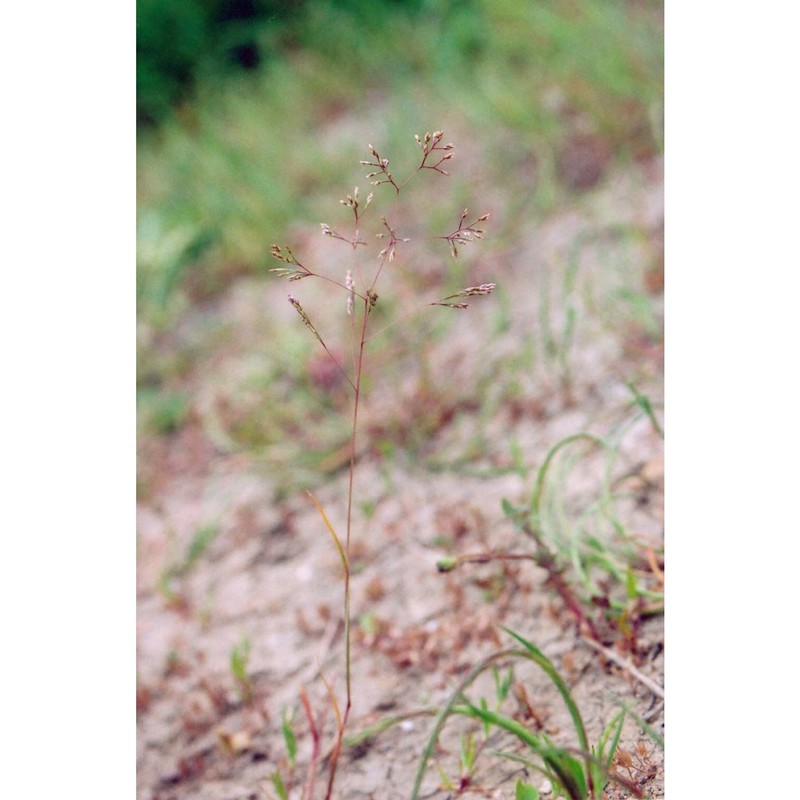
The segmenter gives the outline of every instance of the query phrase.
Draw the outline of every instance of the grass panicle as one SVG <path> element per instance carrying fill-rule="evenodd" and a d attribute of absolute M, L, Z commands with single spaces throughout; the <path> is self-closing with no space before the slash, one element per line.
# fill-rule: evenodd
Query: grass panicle
<path fill-rule="evenodd" d="M 414 248 L 415 239 L 401 234 L 397 203 L 409 181 L 425 172 L 448 176 L 442 165 L 453 159 L 453 143 L 443 144 L 442 130 L 414 137 L 423 154 L 418 164 L 403 180 L 389 170 L 389 160 L 370 144 L 371 159 L 360 163 L 373 169 L 367 176 L 374 188 L 362 206 L 357 187 L 339 203 L 351 211 L 350 231 L 321 222 L 323 236 L 348 246 L 351 259 L 341 280 L 322 268 L 308 268 L 289 247 L 272 245 L 272 256 L 286 265 L 271 271 L 290 282 L 315 277 L 342 292 L 349 334 L 349 360 L 337 358 L 300 300 L 289 294 L 289 302 L 345 378 L 352 392 L 345 530 L 338 533 L 315 495 L 309 494 L 337 550 L 343 569 L 344 672 L 345 696 L 341 704 L 332 684 L 321 674 L 335 719 L 334 740 L 328 751 L 325 800 L 332 798 L 343 745 L 356 745 L 411 716 L 436 714 L 433 727 L 420 761 L 410 799 L 416 800 L 441 732 L 451 716 L 463 716 L 481 724 L 485 739 L 478 743 L 470 732 L 462 736 L 457 779 L 439 768 L 441 787 L 456 794 L 469 790 L 490 730 L 505 731 L 527 747 L 528 756 L 499 752 L 494 755 L 515 760 L 546 776 L 560 796 L 574 800 L 598 800 L 610 780 L 636 797 L 642 796 L 640 787 L 614 767 L 633 768 L 634 760 L 621 754 L 620 739 L 625 718 L 636 719 L 624 708 L 610 721 L 595 744 L 590 743 L 582 715 L 568 685 L 551 661 L 534 645 L 518 633 L 504 628 L 517 646 L 497 651 L 480 661 L 468 672 L 441 707 L 388 717 L 355 735 L 346 734 L 353 701 L 351 661 L 351 552 L 356 466 L 367 363 L 366 352 L 374 337 L 411 315 L 403 316 L 376 331 L 371 328 L 380 299 L 377 288 L 384 270 L 401 269 Z M 529 552 L 497 551 L 446 556 L 436 564 L 440 572 L 450 572 L 465 565 L 493 561 L 532 561 L 547 572 L 546 582 L 574 618 L 579 635 L 602 657 L 614 662 L 661 697 L 660 689 L 626 660 L 612 657 L 607 645 L 613 642 L 635 655 L 637 627 L 649 613 L 658 613 L 663 598 L 656 583 L 663 578 L 659 558 L 652 546 L 644 550 L 649 572 L 644 575 L 630 566 L 643 552 L 617 519 L 612 469 L 619 450 L 619 438 L 580 431 L 555 443 L 538 466 L 528 503 L 517 507 L 507 500 L 501 504 L 506 516 L 534 547 Z M 547 677 L 567 709 L 576 741 L 574 747 L 557 744 L 538 728 L 532 731 L 502 709 L 511 692 L 514 660 L 532 661 Z M 568 531 L 559 526 L 569 515 L 562 507 L 552 514 L 561 459 L 576 452 L 604 459 L 598 495 Z M 454 231 L 427 239 L 447 241 L 451 256 L 457 259 L 460 247 L 481 241 L 489 213 L 471 217 L 465 207 Z M 467 310 L 472 299 L 488 296 L 498 287 L 495 282 L 481 282 L 420 305 L 411 314 L 433 307 Z M 321 714 L 315 719 L 305 692 L 302 697 L 313 741 L 312 754 L 302 799 L 312 800 L 320 759 Z M 497 697 L 493 708 L 483 699 L 474 703 L 466 693 L 479 675 L 493 669 Z M 662 434 L 648 399 L 631 384 L 632 405 L 639 417 L 647 417 L 656 433 Z M 610 525 L 618 540 L 609 542 L 591 532 L 585 522 L 592 515 Z M 520 781 L 514 793 L 525 800 L 539 795 L 534 786 Z M 371 211 L 387 196 L 393 204 L 391 216 Z M 518 473 L 528 475 L 520 453 Z M 506 677 L 500 677 L 500 664 L 508 666 Z M 373 256 L 370 242 L 380 242 Z"/>
<path fill-rule="evenodd" d="M 370 263 L 353 265 L 347 269 L 343 283 L 321 270 L 307 268 L 288 246 L 272 244 L 271 255 L 287 266 L 272 269 L 273 274 L 292 282 L 307 278 L 318 278 L 343 291 L 347 316 L 350 321 L 350 362 L 353 366 L 348 368 L 336 357 L 298 298 L 290 294 L 288 298 L 303 322 L 347 380 L 352 392 L 349 472 L 347 496 L 346 529 L 343 536 L 338 534 L 320 503 L 309 493 L 338 551 L 343 567 L 343 606 L 345 653 L 345 702 L 341 708 L 331 685 L 324 679 L 336 717 L 336 734 L 329 762 L 326 800 L 332 796 L 338 763 L 352 705 L 350 585 L 351 579 L 350 561 L 354 500 L 356 456 L 359 431 L 359 412 L 362 399 L 366 349 L 371 335 L 370 322 L 379 301 L 377 286 L 384 267 L 393 266 L 404 249 L 398 246 L 411 244 L 413 239 L 400 235 L 387 215 L 380 215 L 380 229 L 373 235 L 382 245 L 375 256 L 371 277 L 366 278 L 364 290 L 357 291 L 354 275 L 369 275 Z M 453 143 L 442 144 L 443 131 L 414 136 L 422 151 L 421 162 L 404 180 L 398 181 L 389 170 L 389 159 L 382 156 L 372 144 L 368 145 L 372 160 L 362 160 L 361 164 L 375 169 L 366 176 L 376 188 L 385 185 L 392 187 L 396 198 L 410 181 L 425 170 L 448 176 L 442 165 L 453 158 Z M 348 244 L 354 257 L 369 250 L 368 239 L 363 238 L 362 229 L 366 220 L 365 213 L 377 195 L 370 191 L 362 207 L 357 188 L 339 203 L 352 211 L 352 233 L 344 233 L 327 223 L 320 223 L 322 233 L 325 237 Z M 449 241 L 453 255 L 457 255 L 457 246 L 480 240 L 485 232 L 476 226 L 489 219 L 486 213 L 468 223 L 465 209 L 455 231 L 435 238 Z M 469 304 L 455 300 L 489 295 L 496 289 L 496 283 L 487 282 L 466 288 L 439 301 L 425 304 L 420 308 L 437 306 L 466 309 Z M 313 790 L 314 778 L 310 775 L 307 785 L 308 797 Z"/>

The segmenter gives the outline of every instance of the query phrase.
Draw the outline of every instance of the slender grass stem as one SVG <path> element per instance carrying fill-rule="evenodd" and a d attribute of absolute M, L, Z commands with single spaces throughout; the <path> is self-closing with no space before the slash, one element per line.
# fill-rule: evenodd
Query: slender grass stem
<path fill-rule="evenodd" d="M 348 492 L 345 541 L 344 550 L 345 573 L 344 578 L 344 624 L 346 701 L 343 714 L 339 715 L 337 709 L 337 737 L 331 757 L 328 786 L 325 798 L 329 800 L 332 795 L 340 753 L 352 703 L 351 656 L 350 572 L 350 551 L 354 489 L 354 479 L 357 443 L 358 417 L 361 395 L 361 381 L 364 359 L 364 352 L 370 307 L 369 298 L 361 298 L 364 305 L 359 340 L 357 358 L 354 351 L 354 379 L 352 383 L 354 395 L 350 448 L 350 463 L 348 481 Z"/>
<path fill-rule="evenodd" d="M 343 615 L 344 620 L 346 701 L 342 712 L 332 688 L 322 676 L 336 713 L 337 731 L 330 757 L 326 800 L 332 797 L 345 732 L 352 705 L 350 560 L 353 520 L 355 473 L 359 418 L 362 396 L 362 378 L 365 367 L 365 347 L 370 338 L 367 333 L 371 314 L 378 300 L 375 288 L 386 264 L 394 259 L 397 245 L 412 240 L 399 237 L 385 216 L 381 218 L 385 231 L 378 234 L 379 238 L 388 237 L 388 244 L 379 254 L 379 264 L 370 280 L 362 280 L 355 264 L 346 272 L 345 283 L 312 271 L 297 260 L 290 248 L 272 245 L 272 255 L 287 266 L 272 271 L 293 282 L 310 277 L 319 278 L 347 292 L 347 312 L 350 318 L 350 351 L 352 372 L 348 372 L 328 347 L 299 300 L 289 294 L 289 300 L 353 390 L 352 420 L 349 445 L 349 469 L 347 493 L 346 534 L 342 542 L 320 504 L 310 495 L 323 519 L 338 550 L 344 569 Z M 441 144 L 442 130 L 415 137 L 424 155 L 415 170 L 401 183 L 403 187 L 424 168 L 448 175 L 441 165 L 452 158 L 452 144 Z M 354 232 L 352 239 L 344 238 L 323 222 L 323 234 L 350 244 L 355 252 L 359 244 L 366 245 L 359 233 L 360 207 L 357 188 L 340 203 L 353 209 Z M 377 150 L 369 145 L 373 160 L 360 163 L 377 169 L 366 177 L 378 177 L 371 185 L 389 184 L 394 188 L 396 201 L 401 189 L 388 170 L 389 159 L 381 158 Z M 496 286 L 492 283 L 469 288 L 426 306 L 443 305 L 465 309 L 468 304 L 445 302 L 457 297 L 490 293 Z M 472 229 L 472 223 L 462 231 L 466 210 L 458 227 L 464 242 L 473 240 L 464 236 L 483 233 Z M 356 296 L 362 302 L 362 316 L 359 322 L 353 308 Z M 314 760 L 306 790 L 310 793 L 316 764 Z M 354 288 L 354 273 L 358 278 L 363 291 L 357 293 Z M 364 212 L 374 196 L 371 192 L 364 206 Z M 453 243 L 454 233 L 450 235 L 444 238 Z M 514 558 L 518 556 L 507 554 L 503 557 Z M 434 163 L 427 163 L 429 156 Z M 475 222 L 489 217 L 485 215 Z"/>
<path fill-rule="evenodd" d="M 338 360 L 323 342 L 321 343 L 327 354 L 332 360 L 339 371 L 344 377 L 353 390 L 357 391 L 355 386 L 350 376 Z"/>

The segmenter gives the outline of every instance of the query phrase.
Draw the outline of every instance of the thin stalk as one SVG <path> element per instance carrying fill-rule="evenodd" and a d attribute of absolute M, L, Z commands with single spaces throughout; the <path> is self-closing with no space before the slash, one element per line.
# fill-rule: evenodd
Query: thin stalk
<path fill-rule="evenodd" d="M 301 688 L 301 700 L 308 720 L 309 728 L 312 739 L 312 752 L 308 768 L 307 777 L 301 797 L 302 800 L 312 800 L 314 781 L 316 776 L 320 750 L 320 736 L 319 731 L 315 723 L 309 700 L 304 688 Z"/>
<path fill-rule="evenodd" d="M 350 550 L 354 488 L 354 480 L 358 424 L 358 416 L 361 394 L 361 384 L 364 350 L 366 342 L 366 332 L 370 310 L 370 301 L 366 298 L 362 298 L 364 305 L 358 349 L 358 357 L 354 357 L 355 375 L 351 384 L 354 390 L 354 401 L 351 433 L 345 544 L 344 548 L 346 565 L 344 579 L 344 622 L 346 701 L 344 711 L 338 721 L 337 737 L 331 758 L 326 800 L 332 796 L 339 756 L 352 703 L 351 680 L 351 625 L 350 602 Z"/>
<path fill-rule="evenodd" d="M 348 486 L 345 551 L 349 560 L 352 524 L 352 517 L 354 493 L 354 479 L 357 441 L 358 421 L 361 393 L 361 382 L 364 352 L 366 341 L 366 332 L 370 310 L 369 300 L 363 299 L 364 306 L 356 369 L 354 377 L 354 399 L 351 435 L 350 462 Z M 346 650 L 346 690 L 347 698 L 344 718 L 346 720 L 351 704 L 350 638 L 350 578 L 348 569 L 345 579 L 345 628 Z"/>
<path fill-rule="evenodd" d="M 385 216 L 382 221 L 389 234 L 389 244 L 379 254 L 380 262 L 365 293 L 355 292 L 353 284 L 353 270 L 348 270 L 344 282 L 313 272 L 298 261 L 289 248 L 273 244 L 272 256 L 289 266 L 271 270 L 292 282 L 308 277 L 320 278 L 348 293 L 347 311 L 350 316 L 350 353 L 352 360 L 352 373 L 348 374 L 324 341 L 298 300 L 289 294 L 289 300 L 339 370 L 346 378 L 354 393 L 350 442 L 348 487 L 347 493 L 346 534 L 343 546 L 319 503 L 312 497 L 336 545 L 344 567 L 344 623 L 346 702 L 342 714 L 330 685 L 326 683 L 337 717 L 337 733 L 330 760 L 326 800 L 332 796 L 344 734 L 352 705 L 350 582 L 350 551 L 353 517 L 354 481 L 363 369 L 369 317 L 378 299 L 375 289 L 386 263 L 393 260 L 397 244 L 411 241 L 397 236 Z M 402 182 L 403 187 L 424 168 L 448 175 L 441 165 L 452 158 L 452 143 L 442 144 L 443 131 L 436 132 L 414 137 L 424 154 L 415 170 Z M 360 239 L 358 187 L 340 203 L 352 209 L 354 216 L 354 232 L 352 240 L 345 238 L 323 223 L 323 234 L 350 243 L 354 252 L 358 245 L 367 243 Z M 375 147 L 369 146 L 374 161 L 361 160 L 361 164 L 376 168 L 367 178 L 379 176 L 371 185 L 391 184 L 395 191 L 395 201 L 401 190 L 388 169 L 389 159 L 381 158 Z M 448 296 L 443 301 L 426 304 L 466 308 L 466 303 L 448 303 L 452 298 L 490 293 L 495 284 L 482 284 Z M 473 240 L 467 234 L 479 239 L 482 231 L 473 231 L 471 222 L 462 232 L 465 210 L 458 228 L 462 243 Z M 364 303 L 360 327 L 352 312 L 355 296 Z M 455 255 L 454 233 L 444 238 L 450 241 Z M 364 212 L 372 199 L 371 192 L 364 207 Z M 475 222 L 489 217 L 485 215 Z"/>
<path fill-rule="evenodd" d="M 480 564 L 489 563 L 493 561 L 502 561 L 520 560 L 537 561 L 536 555 L 528 553 L 494 552 L 485 552 L 483 553 L 464 554 L 456 557 L 444 557 L 437 562 L 437 568 L 439 572 L 449 572 L 454 570 L 463 564 L 473 563 Z"/>
<path fill-rule="evenodd" d="M 356 388 L 347 372 L 337 359 L 329 349 L 325 343 L 320 339 L 320 343 L 321 343 L 326 352 L 345 379 L 356 392 L 357 393 Z"/>
<path fill-rule="evenodd" d="M 441 307 L 440 303 L 434 301 L 422 304 L 411 311 L 405 313 L 383 327 L 370 334 L 366 341 L 371 341 L 390 329 L 397 325 L 405 322 L 429 308 Z"/>

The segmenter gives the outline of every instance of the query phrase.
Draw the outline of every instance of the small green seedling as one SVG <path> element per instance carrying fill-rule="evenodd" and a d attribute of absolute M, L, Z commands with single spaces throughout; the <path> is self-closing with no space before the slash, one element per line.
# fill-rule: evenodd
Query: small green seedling
<path fill-rule="evenodd" d="M 524 764 L 528 768 L 546 775 L 557 795 L 572 800 L 599 800 L 605 785 L 610 781 L 620 784 L 636 797 L 643 797 L 640 787 L 611 771 L 619 741 L 625 716 L 624 709 L 607 725 L 596 747 L 590 747 L 583 719 L 566 682 L 549 659 L 537 648 L 518 634 L 503 628 L 523 647 L 498 651 L 476 665 L 458 685 L 440 711 L 421 760 L 410 800 L 417 800 L 426 768 L 445 723 L 450 716 L 461 715 L 504 730 L 526 745 L 531 756 L 523 757 L 512 753 L 496 752 L 498 756 Z M 558 691 L 569 713 L 577 739 L 577 747 L 558 746 L 545 734 L 530 731 L 516 719 L 488 708 L 485 702 L 475 706 L 464 693 L 480 674 L 500 660 L 523 658 L 533 662 L 545 673 Z M 518 783 L 517 796 L 536 798 L 538 794 L 533 787 Z M 474 753 L 470 753 L 470 776 L 475 772 Z"/>
<path fill-rule="evenodd" d="M 453 792 L 460 793 L 466 790 L 471 784 L 476 765 L 477 751 L 473 733 L 461 734 L 460 743 L 459 768 L 459 778 L 457 784 L 450 780 L 442 767 L 437 765 L 443 788 L 448 791 Z"/>
<path fill-rule="evenodd" d="M 297 756 L 297 737 L 294 729 L 295 715 L 294 710 L 284 709 L 281 720 L 281 730 L 286 750 L 286 761 L 282 765 L 286 767 L 287 777 L 285 781 L 280 769 L 274 770 L 269 776 L 279 800 L 288 800 L 290 792 L 292 788 Z"/>
<path fill-rule="evenodd" d="M 239 643 L 232 648 L 230 656 L 230 666 L 231 672 L 238 689 L 242 702 L 251 702 L 253 695 L 253 691 L 252 682 L 248 670 L 248 666 L 251 649 L 251 643 L 249 638 L 245 636 Z"/>
<path fill-rule="evenodd" d="M 216 525 L 208 524 L 197 529 L 191 539 L 184 555 L 180 561 L 165 568 L 159 575 L 157 582 L 158 591 L 164 598 L 168 605 L 179 605 L 181 601 L 179 587 L 180 579 L 189 573 L 206 551 L 217 535 L 219 530 Z"/>
<path fill-rule="evenodd" d="M 184 574 L 190 570 L 202 556 L 216 537 L 219 531 L 218 526 L 209 524 L 201 527 L 195 532 L 189 544 L 183 564 L 179 567 L 179 574 Z"/>
<path fill-rule="evenodd" d="M 294 767 L 296 761 L 297 751 L 297 739 L 294 730 L 294 712 L 290 713 L 284 709 L 281 725 L 281 729 L 286 748 L 289 766 Z"/>
<path fill-rule="evenodd" d="M 275 770 L 269 776 L 279 800 L 288 800 L 288 793 L 282 777 L 279 771 Z"/>
<path fill-rule="evenodd" d="M 514 669 L 512 663 L 508 668 L 503 676 L 498 668 L 493 664 L 492 669 L 496 692 L 496 706 L 498 709 L 507 698 L 514 680 Z"/>

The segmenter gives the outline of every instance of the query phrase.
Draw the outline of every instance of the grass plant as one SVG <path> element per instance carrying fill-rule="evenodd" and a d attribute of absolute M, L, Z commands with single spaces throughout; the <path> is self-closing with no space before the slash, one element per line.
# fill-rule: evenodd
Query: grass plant
<path fill-rule="evenodd" d="M 528 748 L 523 764 L 546 775 L 562 798 L 598 798 L 609 779 L 637 792 L 613 765 L 635 771 L 636 754 L 620 757 L 620 735 L 626 718 L 647 725 L 626 708 L 611 720 L 597 741 L 590 744 L 581 713 L 558 670 L 534 645 L 509 630 L 517 644 L 484 658 L 465 676 L 444 706 L 395 715 L 358 734 L 347 735 L 352 706 L 350 581 L 354 511 L 360 507 L 356 489 L 357 463 L 364 444 L 363 405 L 385 376 L 392 359 L 423 341 L 429 330 L 445 336 L 452 321 L 423 317 L 432 310 L 458 311 L 495 290 L 495 283 L 459 282 L 462 248 L 482 239 L 488 214 L 463 211 L 486 186 L 500 187 L 510 198 L 500 235 L 515 236 L 533 214 L 556 207 L 565 197 L 558 177 L 567 143 L 586 129 L 622 160 L 657 154 L 660 148 L 661 64 L 659 3 L 629 4 L 620 0 L 552 1 L 531 4 L 475 0 L 465 3 L 434 3 L 428 25 L 400 16 L 394 26 L 370 15 L 357 25 L 336 2 L 314 3 L 291 48 L 261 71 L 226 86 L 200 85 L 196 100 L 160 129 L 140 136 L 137 298 L 151 366 L 159 349 L 158 336 L 192 305 L 215 297 L 229 285 L 230 274 L 258 275 L 268 269 L 261 231 L 281 229 L 322 214 L 322 199 L 349 174 L 343 163 L 355 153 L 338 129 L 378 129 L 382 145 L 368 148 L 362 161 L 371 189 L 355 188 L 339 202 L 345 220 L 321 223 L 321 234 L 338 253 L 321 267 L 297 248 L 274 244 L 269 254 L 281 264 L 271 272 L 293 284 L 288 301 L 302 326 L 273 325 L 269 362 L 238 395 L 233 424 L 212 420 L 220 448 L 259 450 L 305 485 L 343 466 L 348 469 L 345 530 L 338 530 L 315 495 L 310 495 L 343 567 L 344 698 L 323 675 L 329 705 L 315 714 L 304 687 L 299 694 L 312 749 L 302 786 L 298 783 L 296 719 L 286 713 L 280 722 L 287 756 L 269 777 L 277 797 L 313 800 L 320 765 L 327 764 L 326 799 L 333 797 L 341 750 L 415 715 L 437 716 L 412 792 L 415 799 L 444 725 L 457 715 L 483 727 L 484 741 L 463 734 L 456 778 L 441 772 L 442 783 L 455 793 L 469 789 L 490 731 L 504 731 Z M 524 552 L 480 553 L 442 559 L 441 571 L 496 559 L 533 561 L 548 572 L 549 584 L 583 633 L 600 646 L 623 640 L 635 652 L 637 625 L 663 603 L 660 552 L 642 545 L 620 524 L 613 473 L 620 437 L 578 433 L 555 443 L 540 465 L 531 468 L 518 444 L 505 471 L 534 478 L 529 502 L 502 506 L 529 546 Z M 577 243 L 559 283 L 556 276 L 541 294 L 541 337 L 531 336 L 522 355 L 527 370 L 540 352 L 571 386 L 571 358 L 584 299 L 578 280 L 583 241 Z M 547 676 L 568 709 L 576 745 L 559 745 L 504 712 L 516 661 L 531 661 Z M 480 126 L 483 139 L 495 144 L 478 179 L 457 177 L 442 189 L 455 152 L 440 130 L 416 137 L 415 157 L 385 158 L 407 140 L 408 127 L 451 100 L 457 91 L 464 125 Z M 164 435 L 178 429 L 190 415 L 190 403 L 158 370 L 141 394 L 147 426 Z M 313 346 L 334 370 L 347 403 L 319 398 L 296 378 Z M 605 466 L 596 494 L 575 510 L 562 492 L 574 463 L 599 453 Z M 231 650 L 230 669 L 243 700 L 253 696 L 248 667 L 250 644 L 245 638 Z M 198 534 L 183 562 L 162 575 L 165 594 L 191 568 L 214 536 Z M 436 250 L 452 268 L 443 270 L 445 289 L 435 294 L 414 270 Z M 652 309 L 621 277 L 618 299 L 644 328 L 652 327 Z M 338 320 L 317 313 L 302 289 L 312 282 L 326 287 L 325 304 L 340 299 Z M 496 703 L 470 702 L 466 692 L 480 675 L 491 669 L 495 679 Z M 464 397 L 456 392 L 434 407 L 422 430 L 429 434 Z M 631 382 L 632 406 L 662 436 L 651 401 Z M 388 426 L 369 443 L 384 453 L 395 449 L 403 435 Z M 420 346 L 420 394 L 436 392 L 436 378 Z M 331 710 L 336 721 L 333 742 L 323 755 L 324 723 Z M 537 798 L 538 789 L 521 780 L 514 791 L 518 800 Z M 508 312 L 498 303 L 496 333 L 510 328 Z M 416 198 L 429 192 L 438 202 L 423 211 Z M 416 334 L 404 340 L 402 322 Z M 485 443 L 477 438 L 473 451 L 481 454 Z M 428 229 L 418 234 L 420 216 Z M 492 371 L 481 380 L 497 382 Z M 399 308 L 410 297 L 411 311 Z"/>
<path fill-rule="evenodd" d="M 380 322 L 378 286 L 383 273 L 408 263 L 407 251 L 413 239 L 404 235 L 399 225 L 406 219 L 396 205 L 411 181 L 446 177 L 454 152 L 454 144 L 446 142 L 442 130 L 414 136 L 419 152 L 415 167 L 403 177 L 394 172 L 388 159 L 370 144 L 368 158 L 360 162 L 368 169 L 367 178 L 373 188 L 364 198 L 357 187 L 339 203 L 349 211 L 349 225 L 321 223 L 321 234 L 343 248 L 350 258 L 343 275 L 307 263 L 285 245 L 272 244 L 271 253 L 283 265 L 272 269 L 277 276 L 294 283 L 311 278 L 324 283 L 342 298 L 342 311 L 347 314 L 347 360 L 337 355 L 339 348 L 328 344 L 329 336 L 321 331 L 300 300 L 291 293 L 287 298 L 303 324 L 325 352 L 350 389 L 352 400 L 345 532 L 340 536 L 315 497 L 309 493 L 338 552 L 343 570 L 343 594 L 345 699 L 342 707 L 331 687 L 326 683 L 336 718 L 336 736 L 330 756 L 326 800 L 332 796 L 339 758 L 352 705 L 350 580 L 352 571 L 351 548 L 360 411 L 366 384 L 369 345 L 375 337 L 399 321 L 404 321 L 427 309 L 467 310 L 473 298 L 492 294 L 495 283 L 480 283 L 419 304 L 409 313 L 389 323 Z M 428 243 L 437 243 L 456 260 L 461 249 L 482 239 L 488 214 L 471 214 L 465 208 L 450 227 L 437 235 L 426 237 Z M 378 217 L 373 204 L 378 192 L 390 203 L 390 211 Z M 303 797 L 310 799 L 313 791 L 316 760 L 312 760 Z M 370 257 L 360 258 L 371 250 L 369 242 L 378 239 L 378 252 Z M 373 323 L 376 319 L 382 327 L 376 332 Z"/>
<path fill-rule="evenodd" d="M 419 798 L 425 775 L 444 727 L 452 716 L 462 716 L 478 721 L 483 725 L 486 739 L 493 728 L 504 730 L 528 748 L 530 754 L 525 756 L 499 751 L 494 755 L 521 763 L 547 777 L 557 796 L 577 800 L 594 800 L 601 797 L 605 785 L 610 781 L 616 782 L 637 797 L 644 796 L 634 780 L 628 780 L 613 769 L 626 712 L 622 710 L 608 723 L 595 745 L 590 745 L 583 717 L 567 683 L 550 660 L 535 646 L 517 633 L 504 629 L 522 647 L 499 650 L 476 664 L 458 684 L 440 709 L 419 764 L 410 800 Z M 470 701 L 467 691 L 481 674 L 490 669 L 496 670 L 497 662 L 513 662 L 516 658 L 531 661 L 549 678 L 564 702 L 576 736 L 577 746 L 558 745 L 545 733 L 531 730 L 514 717 L 489 708 L 484 700 L 477 704 Z M 538 790 L 530 784 L 519 781 L 515 791 L 517 798 L 538 798 Z M 475 744 L 468 749 L 469 777 L 475 769 Z M 461 764 L 467 764 L 462 746 Z M 465 788 L 463 771 L 461 789 Z M 460 789 L 450 784 L 451 791 Z"/>
<path fill-rule="evenodd" d="M 495 283 L 481 283 L 426 301 L 414 294 L 417 304 L 408 312 L 381 313 L 387 299 L 378 295 L 379 280 L 393 270 L 409 268 L 413 243 L 437 244 L 455 260 L 463 247 L 482 239 L 488 214 L 471 214 L 465 208 L 449 227 L 435 236 L 405 236 L 412 231 L 412 216 L 401 206 L 410 182 L 447 177 L 454 150 L 439 131 L 415 137 L 420 152 L 415 166 L 401 178 L 381 151 L 369 144 L 367 158 L 361 161 L 372 187 L 365 198 L 357 186 L 339 202 L 349 216 L 349 224 L 320 223 L 321 234 L 342 250 L 329 266 L 318 266 L 286 245 L 272 244 L 271 254 L 281 264 L 271 272 L 293 284 L 311 279 L 330 288 L 324 299 L 340 296 L 342 325 L 325 317 L 325 327 L 303 301 L 290 292 L 287 301 L 347 387 L 351 401 L 345 529 L 340 534 L 317 498 L 308 492 L 338 553 L 343 575 L 344 667 L 344 697 L 342 701 L 323 676 L 336 723 L 334 740 L 329 750 L 326 799 L 332 798 L 342 745 L 357 743 L 407 717 L 399 714 L 358 735 L 345 737 L 352 707 L 350 582 L 353 572 L 351 556 L 356 469 L 360 438 L 360 414 L 366 392 L 375 386 L 377 368 L 369 359 L 371 346 L 383 333 L 431 308 L 465 310 L 473 299 L 493 292 Z M 439 571 L 450 571 L 466 563 L 494 560 L 530 560 L 547 571 L 549 584 L 576 621 L 579 632 L 602 649 L 612 641 L 623 641 L 631 653 L 636 653 L 636 629 L 645 615 L 659 612 L 663 596 L 653 582 L 658 576 L 658 558 L 652 551 L 649 574 L 634 571 L 637 542 L 625 531 L 614 510 L 613 471 L 625 431 L 635 422 L 645 417 L 660 436 L 661 430 L 649 399 L 631 383 L 633 419 L 605 437 L 583 432 L 566 437 L 553 446 L 537 469 L 528 506 L 502 505 L 507 516 L 534 544 L 533 551 L 471 554 L 441 560 Z M 589 744 L 579 710 L 554 666 L 529 642 L 510 631 L 523 650 L 503 651 L 478 664 L 439 713 L 412 797 L 417 797 L 421 776 L 442 725 L 452 715 L 468 716 L 489 729 L 503 729 L 525 743 L 563 797 L 593 800 L 607 780 L 616 780 L 638 796 L 638 789 L 611 770 L 625 714 L 615 716 L 593 748 Z M 578 739 L 574 749 L 557 746 L 543 734 L 527 731 L 518 721 L 483 703 L 471 704 L 463 693 L 469 683 L 500 658 L 525 658 L 537 664 L 556 686 L 568 709 Z M 556 489 L 568 482 L 571 460 L 564 457 L 572 452 L 601 454 L 601 477 L 596 495 L 574 512 Z M 442 786 L 461 793 L 470 785 L 483 744 L 466 735 L 462 740 L 457 778 L 440 771 Z M 319 762 L 322 716 L 314 717 L 306 694 L 302 695 L 314 748 L 301 798 L 312 800 Z M 577 268 L 574 258 L 564 283 L 564 298 L 569 310 Z M 566 362 L 573 321 L 568 314 L 559 348 Z M 530 472 L 519 449 L 513 455 L 513 471 L 522 476 Z M 499 700 L 508 694 L 508 684 L 495 676 Z M 594 523 L 611 530 L 615 537 L 603 537 L 591 528 Z M 531 797 L 535 787 L 521 783 L 517 795 Z M 375 211 L 382 200 L 390 207 L 386 214 Z M 369 259 L 370 244 L 377 239 L 376 253 Z"/>
<path fill-rule="evenodd" d="M 565 437 L 550 448 L 536 472 L 529 501 L 517 506 L 506 499 L 502 504 L 504 514 L 533 545 L 533 550 L 478 552 L 442 557 L 437 565 L 440 572 L 449 572 L 468 564 L 483 564 L 492 561 L 531 561 L 548 572 L 547 583 L 573 618 L 579 632 L 602 647 L 613 642 L 636 657 L 638 651 L 637 634 L 645 618 L 663 613 L 663 551 L 657 544 L 637 537 L 627 530 L 620 520 L 615 504 L 627 496 L 614 488 L 620 479 L 615 468 L 625 434 L 644 417 L 658 436 L 663 438 L 663 432 L 648 398 L 630 383 L 629 388 L 634 396 L 628 419 L 616 430 L 603 437 L 582 431 Z M 566 490 L 574 470 L 594 450 L 602 455 L 599 480 L 591 496 L 569 500 Z M 525 474 L 516 454 L 517 472 Z M 565 457 L 576 449 L 578 458 Z"/>

